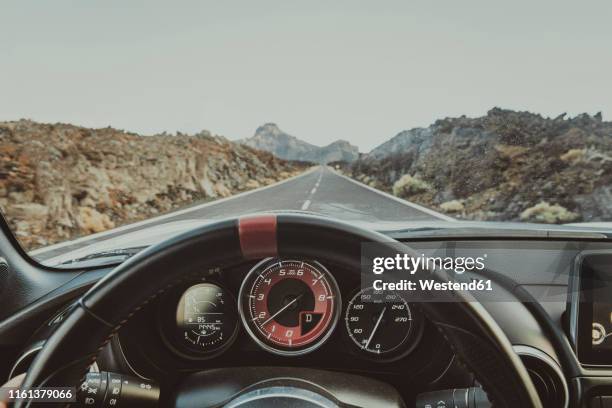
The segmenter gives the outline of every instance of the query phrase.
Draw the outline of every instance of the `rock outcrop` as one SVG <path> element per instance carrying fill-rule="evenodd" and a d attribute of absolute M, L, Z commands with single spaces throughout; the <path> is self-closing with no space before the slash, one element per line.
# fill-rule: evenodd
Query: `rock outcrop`
<path fill-rule="evenodd" d="M 348 173 L 357 179 L 415 202 L 462 219 L 559 223 L 578 221 L 612 220 L 612 122 L 604 122 L 600 114 L 592 116 L 585 114 L 572 118 L 561 115 L 555 118 L 547 118 L 528 112 L 518 112 L 494 108 L 483 117 L 475 118 L 460 117 L 439 120 L 427 128 L 412 129 L 402 132 L 345 168 Z"/>
<path fill-rule="evenodd" d="M 320 147 L 303 141 L 282 131 L 275 123 L 266 123 L 258 128 L 253 136 L 249 138 L 238 141 L 253 148 L 270 152 L 280 158 L 287 160 L 296 160 L 323 164 L 333 162 L 351 162 L 355 160 L 359 157 L 359 152 L 357 147 L 344 140 L 338 140 L 324 147 Z"/>
<path fill-rule="evenodd" d="M 29 249 L 69 239 L 80 235 L 98 232 L 126 223 L 148 218 L 197 201 L 214 199 L 272 183 L 298 173 L 301 169 L 294 164 L 281 160 L 266 152 L 258 151 L 209 133 L 143 136 L 111 128 L 91 129 L 64 124 L 43 124 L 25 120 L 11 122 L 0 122 L 0 207 L 23 245 Z"/>

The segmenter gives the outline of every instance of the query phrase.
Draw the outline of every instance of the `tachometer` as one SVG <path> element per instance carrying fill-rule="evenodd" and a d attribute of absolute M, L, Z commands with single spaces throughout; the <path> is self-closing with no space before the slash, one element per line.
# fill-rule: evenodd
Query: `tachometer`
<path fill-rule="evenodd" d="M 320 346 L 331 334 L 337 322 L 341 303 L 340 294 L 335 279 L 320 263 L 311 261 L 267 259 L 261 262 L 250 271 L 242 285 L 239 296 L 239 311 L 245 327 L 254 340 L 265 349 L 274 353 L 284 355 L 297 355 L 309 352 Z"/>
<path fill-rule="evenodd" d="M 383 358 L 393 358 L 407 353 L 416 342 L 410 340 L 419 336 L 420 320 L 412 311 L 407 301 L 397 294 L 381 293 L 369 288 L 360 291 L 351 299 L 347 306 L 345 316 L 345 323 L 348 335 L 355 345 L 365 353 Z"/>

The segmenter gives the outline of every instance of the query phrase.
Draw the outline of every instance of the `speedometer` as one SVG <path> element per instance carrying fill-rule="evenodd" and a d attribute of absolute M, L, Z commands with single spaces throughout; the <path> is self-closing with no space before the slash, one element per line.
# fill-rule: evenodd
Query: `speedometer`
<path fill-rule="evenodd" d="M 246 330 L 257 343 L 270 352 L 283 355 L 295 355 L 304 354 L 317 348 L 330 336 L 337 322 L 341 304 L 340 294 L 335 279 L 320 263 L 312 261 L 267 259 L 258 264 L 250 271 L 242 285 L 239 296 L 239 310 Z"/>
<path fill-rule="evenodd" d="M 415 344 L 420 334 L 421 321 L 420 316 L 414 313 L 407 301 L 398 294 L 393 294 L 378 292 L 371 288 L 367 288 L 358 292 L 349 302 L 346 309 L 345 322 L 348 335 L 352 341 L 357 347 L 368 355 L 379 357 L 384 359 L 398 357 L 410 351 Z"/>

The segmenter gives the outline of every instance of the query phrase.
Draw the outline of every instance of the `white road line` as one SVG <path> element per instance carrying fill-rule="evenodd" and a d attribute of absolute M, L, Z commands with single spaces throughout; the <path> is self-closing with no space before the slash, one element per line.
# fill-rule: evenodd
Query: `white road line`
<path fill-rule="evenodd" d="M 270 185 L 236 194 L 231 196 L 215 200 L 180 210 L 175 211 L 142 221 L 124 225 L 119 227 L 98 233 L 85 236 L 77 239 L 56 244 L 41 248 L 28 252 L 29 255 L 34 256 L 42 254 L 68 246 L 96 239 L 119 232 L 139 227 L 165 219 L 174 217 L 232 200 L 245 197 L 251 194 L 281 185 L 305 176 L 319 169 L 320 166 L 315 166 L 308 170 L 295 176 L 286 179 Z"/>
<path fill-rule="evenodd" d="M 362 183 L 342 174 L 341 174 L 334 169 L 330 167 L 327 168 L 336 175 L 345 179 L 361 187 L 386 197 L 397 202 L 433 216 L 440 219 L 447 221 L 458 221 L 458 220 L 441 213 L 435 211 L 425 207 L 402 199 L 395 196 Z"/>
<path fill-rule="evenodd" d="M 307 200 L 304 202 L 301 208 L 304 211 L 308 209 L 311 203 L 311 199 L 314 194 L 316 193 L 317 189 L 319 186 L 323 173 L 322 173 L 324 169 L 323 167 L 320 167 L 321 172 L 317 181 L 313 189 L 311 190 Z"/>

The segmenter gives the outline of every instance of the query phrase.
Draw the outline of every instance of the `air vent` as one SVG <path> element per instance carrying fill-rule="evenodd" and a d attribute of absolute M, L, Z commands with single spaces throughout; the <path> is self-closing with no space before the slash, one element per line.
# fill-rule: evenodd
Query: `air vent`
<path fill-rule="evenodd" d="M 8 376 L 7 381 L 20 374 L 26 373 L 36 357 L 40 352 L 44 345 L 44 341 L 40 341 L 34 344 L 33 344 L 25 351 L 21 355 L 18 359 L 14 364 L 10 371 Z M 99 372 L 98 364 L 95 361 L 89 368 L 89 372 Z"/>
<path fill-rule="evenodd" d="M 9 277 L 9 267 L 7 262 L 4 258 L 0 257 L 0 295 L 3 291 L 5 286 L 8 281 Z"/>
<path fill-rule="evenodd" d="M 36 343 L 31 346 L 25 351 L 22 354 L 15 363 L 10 371 L 9 375 L 8 380 L 20 374 L 27 372 L 31 364 L 35 358 L 42 349 L 44 342 L 41 341 Z"/>
<path fill-rule="evenodd" d="M 538 349 L 526 346 L 516 346 L 515 350 L 522 360 L 537 390 L 544 408 L 564 408 L 568 406 L 568 390 L 567 383 L 559 366 L 550 356 Z"/>

